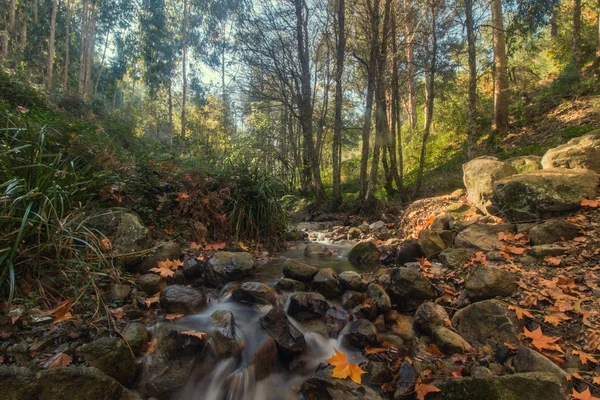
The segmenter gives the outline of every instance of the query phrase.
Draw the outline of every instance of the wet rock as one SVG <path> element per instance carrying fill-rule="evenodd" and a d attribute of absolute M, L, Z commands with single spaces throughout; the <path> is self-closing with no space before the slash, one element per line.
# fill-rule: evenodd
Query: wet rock
<path fill-rule="evenodd" d="M 402 242 L 396 249 L 394 259 L 394 264 L 403 265 L 410 262 L 414 262 L 418 258 L 423 257 L 423 254 L 417 240 L 409 239 Z"/>
<path fill-rule="evenodd" d="M 417 381 L 418 375 L 414 368 L 412 364 L 404 360 L 399 369 L 397 382 L 396 389 L 394 393 L 394 400 L 408 400 L 414 397 L 415 386 Z"/>
<path fill-rule="evenodd" d="M 365 319 L 371 321 L 375 320 L 379 316 L 377 308 L 375 304 L 371 299 L 368 299 L 362 303 L 358 305 L 351 310 L 351 314 L 357 319 Z"/>
<path fill-rule="evenodd" d="M 416 307 L 424 301 L 432 299 L 436 297 L 436 291 L 429 281 L 419 272 L 409 268 L 404 267 L 402 268 L 393 268 L 388 270 L 391 280 L 387 291 L 391 298 L 400 308 L 405 309 Z"/>
<path fill-rule="evenodd" d="M 354 321 L 349 322 L 346 326 L 340 333 L 344 341 L 351 346 L 362 350 L 364 348 L 368 345 L 372 346 L 376 346 L 378 342 L 377 330 L 371 322 L 365 319 L 359 319 Z"/>
<path fill-rule="evenodd" d="M 476 267 L 466 281 L 466 286 L 467 294 L 471 299 L 476 301 L 488 299 L 496 297 L 506 297 L 515 293 L 518 287 L 518 276 L 514 273 L 505 270 L 499 267 L 483 265 Z"/>
<path fill-rule="evenodd" d="M 374 361 L 369 361 L 366 366 L 367 377 L 370 383 L 375 385 L 380 386 L 390 381 L 393 377 L 389 368 L 386 363 L 382 362 Z"/>
<path fill-rule="evenodd" d="M 429 229 L 424 229 L 419 232 L 418 243 L 422 252 L 427 259 L 432 259 L 438 256 L 442 251 L 446 249 L 446 245 L 437 232 Z"/>
<path fill-rule="evenodd" d="M 369 225 L 369 231 L 372 233 L 376 233 L 380 231 L 384 228 L 386 227 L 386 223 L 382 221 L 378 221 Z"/>
<path fill-rule="evenodd" d="M 254 259 L 250 253 L 242 252 L 218 252 L 208 261 L 208 265 L 206 271 L 206 276 L 208 280 L 212 285 L 219 286 L 225 283 L 239 280 L 252 274 L 255 267 L 255 263 Z"/>
<path fill-rule="evenodd" d="M 514 312 L 509 311 L 507 304 L 499 300 L 494 299 L 476 302 L 458 311 L 452 319 L 452 324 L 466 341 L 472 345 L 488 345 L 494 348 L 505 343 L 515 344 L 519 344 L 518 335 L 522 333 L 522 326 L 514 314 Z"/>
<path fill-rule="evenodd" d="M 532 246 L 530 251 L 533 256 L 537 258 L 544 258 L 547 256 L 560 256 L 564 254 L 568 251 L 568 247 L 562 246 L 555 244 L 548 244 L 546 245 Z"/>
<path fill-rule="evenodd" d="M 339 379 L 331 378 L 331 373 L 332 369 L 331 367 L 308 378 L 301 386 L 300 392 L 306 400 L 346 400 L 350 399 L 371 400 L 385 400 L 376 392 L 367 386 L 359 385 L 348 379 L 343 380 Z"/>
<path fill-rule="evenodd" d="M 175 242 L 170 241 L 162 244 L 149 255 L 144 258 L 141 262 L 138 268 L 139 272 L 144 273 L 148 273 L 151 268 L 157 267 L 157 263 L 162 261 L 169 260 L 179 260 L 181 253 L 181 248 L 179 244 Z"/>
<path fill-rule="evenodd" d="M 561 219 L 556 219 L 547 221 L 532 228 L 529 233 L 532 245 L 539 245 L 550 244 L 564 240 L 570 240 L 580 235 L 580 228 L 576 225 Z"/>
<path fill-rule="evenodd" d="M 529 155 L 527 156 L 514 157 L 503 161 L 516 169 L 519 174 L 542 169 L 542 165 L 541 163 L 542 157 Z"/>
<path fill-rule="evenodd" d="M 301 292 L 306 290 L 306 285 L 302 282 L 293 279 L 287 278 L 282 278 L 277 281 L 275 286 L 277 290 L 282 291 Z"/>
<path fill-rule="evenodd" d="M 327 298 L 333 298 L 338 297 L 342 294 L 342 289 L 339 280 L 337 276 L 331 268 L 325 268 L 320 270 L 314 277 L 311 285 L 313 289 L 325 296 Z"/>
<path fill-rule="evenodd" d="M 186 257 L 183 262 L 183 266 L 182 270 L 185 278 L 190 281 L 201 278 L 204 273 L 204 268 L 203 263 L 199 262 L 195 257 Z"/>
<path fill-rule="evenodd" d="M 438 347 L 443 351 L 449 354 L 458 353 L 466 353 L 473 350 L 472 346 L 463 338 L 460 335 L 444 326 L 435 326 L 431 332 L 431 336 Z"/>
<path fill-rule="evenodd" d="M 556 168 L 554 169 L 546 169 L 513 176 L 497 181 L 494 185 L 494 207 L 507 221 L 523 221 L 543 218 L 557 212 L 573 211 L 580 208 L 580 198 L 595 198 L 598 192 L 599 177 L 594 171 L 579 169 L 575 170 L 569 169 Z"/>
<path fill-rule="evenodd" d="M 153 295 L 159 293 L 163 290 L 166 285 L 165 282 L 158 274 L 151 273 L 142 275 L 137 279 L 136 283 L 141 290 L 146 293 L 152 296 Z"/>
<path fill-rule="evenodd" d="M 351 228 L 350 228 L 347 234 L 347 239 L 350 240 L 355 240 L 360 239 L 363 233 L 359 228 L 355 227 Z"/>
<path fill-rule="evenodd" d="M 156 351 L 144 364 L 142 372 L 142 379 L 141 390 L 148 396 L 159 398 L 167 398 L 179 389 L 183 387 L 188 380 L 193 370 L 196 360 L 196 355 L 192 354 L 178 357 L 171 357 L 167 351 Z"/>
<path fill-rule="evenodd" d="M 318 272 L 318 268 L 302 263 L 296 260 L 291 259 L 287 259 L 284 263 L 283 268 L 283 273 L 285 277 L 297 280 L 303 282 L 311 282 L 313 278 Z"/>
<path fill-rule="evenodd" d="M 425 302 L 418 307 L 415 313 L 414 320 L 414 325 L 421 331 L 427 333 L 431 333 L 434 328 L 436 327 L 448 325 L 450 321 L 449 316 L 443 307 L 433 302 Z"/>
<path fill-rule="evenodd" d="M 98 399 L 117 400 L 135 400 L 139 398 L 101 370 L 91 367 L 80 367 L 70 366 L 44 370 L 37 374 L 37 378 L 36 385 L 38 389 L 34 397 L 22 397 L 22 399 L 61 400 L 65 399 L 80 400 Z"/>
<path fill-rule="evenodd" d="M 349 313 L 345 310 L 341 309 L 337 307 L 330 307 L 325 316 L 325 321 L 327 328 L 328 333 L 328 337 L 338 337 L 339 333 L 345 326 L 348 322 L 350 318 Z"/>
<path fill-rule="evenodd" d="M 300 321 L 305 321 L 322 318 L 326 313 L 329 307 L 328 303 L 322 295 L 318 293 L 304 292 L 296 293 L 290 296 L 288 311 L 288 314 L 292 317 Z"/>
<path fill-rule="evenodd" d="M 555 375 L 543 373 L 524 373 L 510 375 L 479 378 L 465 378 L 448 380 L 435 385 L 442 391 L 427 396 L 427 400 L 458 400 L 471 399 L 504 400 L 512 399 L 527 400 L 564 400 L 567 396 L 562 386 L 563 380 Z"/>
<path fill-rule="evenodd" d="M 306 342 L 303 334 L 291 323 L 283 310 L 279 308 L 273 308 L 264 316 L 260 318 L 260 325 L 275 341 L 280 349 L 284 352 L 286 356 L 290 356 L 300 354 L 306 352 Z"/>
<path fill-rule="evenodd" d="M 304 251 L 304 256 L 310 258 L 319 258 L 328 257 L 332 256 L 327 246 L 320 244 L 310 244 L 308 245 L 307 245 Z"/>
<path fill-rule="evenodd" d="M 164 289 L 160 297 L 160 306 L 167 314 L 180 313 L 186 314 L 199 312 L 204 309 L 207 303 L 206 295 L 200 290 L 193 288 L 180 285 L 171 285 Z"/>
<path fill-rule="evenodd" d="M 78 348 L 77 352 L 85 358 L 87 364 L 100 370 L 115 379 L 120 383 L 124 385 L 128 385 L 132 383 L 135 377 L 136 372 L 134 358 L 125 342 L 119 338 L 111 337 L 106 337 L 97 339 Z"/>
<path fill-rule="evenodd" d="M 600 130 L 596 130 L 585 135 L 572 139 L 567 143 L 547 151 L 543 157 L 541 162 L 544 168 L 585 168 L 600 173 Z"/>
<path fill-rule="evenodd" d="M 555 374 L 564 378 L 566 378 L 568 374 L 557 365 L 545 356 L 534 350 L 520 345 L 519 348 L 512 361 L 512 365 L 516 372 L 522 373 L 525 372 L 542 372 Z"/>
<path fill-rule="evenodd" d="M 489 251 L 497 249 L 506 244 L 498 239 L 498 233 L 505 232 L 515 232 L 515 225 L 509 224 L 498 224 L 494 225 L 488 224 L 473 224 L 462 231 L 455 237 L 455 246 L 459 248 L 469 248 L 477 250 Z"/>
<path fill-rule="evenodd" d="M 416 335 L 414 328 L 414 319 L 410 316 L 400 314 L 397 317 L 396 323 L 392 326 L 392 330 L 394 334 L 403 339 L 403 341 L 408 342 L 412 341 Z"/>
<path fill-rule="evenodd" d="M 361 275 L 356 272 L 352 271 L 345 271 L 337 275 L 339 279 L 343 289 L 361 292 L 365 292 L 367 290 L 368 282 L 364 279 L 363 279 Z"/>
<path fill-rule="evenodd" d="M 373 264 L 378 263 L 381 255 L 381 252 L 374 243 L 366 241 L 359 243 L 353 247 L 349 253 L 348 258 L 350 262 L 360 264 Z"/>
<path fill-rule="evenodd" d="M 274 304 L 276 299 L 276 291 L 271 287 L 262 283 L 256 282 L 246 282 L 232 292 L 232 299 L 239 302 L 255 304 Z"/>
<path fill-rule="evenodd" d="M 218 358 L 224 358 L 233 356 L 236 357 L 240 355 L 245 346 L 245 342 L 241 339 L 239 337 L 236 331 L 235 319 L 233 314 L 229 311 L 225 310 L 217 310 L 211 316 L 211 324 L 216 328 L 212 334 L 214 347 Z"/>
<path fill-rule="evenodd" d="M 126 284 L 115 284 L 111 286 L 108 295 L 108 300 L 112 302 L 122 302 L 126 300 L 131 292 L 131 286 Z"/>
<path fill-rule="evenodd" d="M 326 338 L 329 338 L 329 328 L 327 324 L 322 320 L 311 320 L 302 322 L 302 328 L 304 332 L 309 332 L 318 334 Z"/>
<path fill-rule="evenodd" d="M 141 323 L 135 322 L 130 322 L 122 332 L 123 337 L 131 348 L 135 355 L 139 355 L 142 349 L 143 345 L 149 342 L 149 337 L 145 327 Z"/>
<path fill-rule="evenodd" d="M 374 283 L 369 284 L 367 292 L 370 299 L 372 299 L 380 313 L 384 313 L 391 309 L 391 301 L 389 296 L 383 287 Z"/>
<path fill-rule="evenodd" d="M 462 248 L 448 248 L 441 253 L 438 257 L 439 260 L 444 266 L 454 268 L 459 268 L 463 266 L 468 263 L 475 254 L 473 250 Z"/>
<path fill-rule="evenodd" d="M 493 193 L 494 183 L 503 178 L 516 174 L 517 170 L 510 165 L 501 161 L 494 157 L 484 156 L 471 160 L 463 165 L 463 177 L 465 186 L 467 190 L 467 199 L 473 204 L 483 211 L 486 211 Z"/>
<path fill-rule="evenodd" d="M 342 305 L 345 309 L 350 310 L 362 303 L 367 299 L 368 295 L 364 293 L 348 290 L 342 296 Z"/>
<path fill-rule="evenodd" d="M 254 376 L 257 381 L 261 380 L 267 377 L 272 373 L 277 360 L 277 345 L 274 339 L 268 336 L 254 354 L 249 364 L 254 368 Z"/>

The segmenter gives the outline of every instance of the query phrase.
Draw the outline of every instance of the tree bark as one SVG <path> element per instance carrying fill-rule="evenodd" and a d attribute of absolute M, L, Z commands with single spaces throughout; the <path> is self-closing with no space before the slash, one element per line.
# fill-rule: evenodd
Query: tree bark
<path fill-rule="evenodd" d="M 63 93 L 68 94 L 69 91 L 68 84 L 70 56 L 70 37 L 71 15 L 71 0 L 67 0 L 67 23 L 66 27 L 65 48 L 65 57 L 63 69 L 63 80 L 62 85 Z"/>
<path fill-rule="evenodd" d="M 396 30 L 396 12 L 394 12 L 392 18 L 392 50 L 393 54 L 392 61 L 392 77 L 391 100 L 391 125 L 392 147 L 395 154 L 398 150 L 398 174 L 399 182 L 397 182 L 397 189 L 402 197 L 403 189 L 403 165 L 402 142 L 400 118 L 400 105 L 399 82 L 399 59 L 398 40 Z"/>
<path fill-rule="evenodd" d="M 173 133 L 174 129 L 173 124 L 173 106 L 172 85 L 172 80 L 169 81 L 168 94 L 169 118 L 169 143 L 171 150 L 173 147 Z"/>
<path fill-rule="evenodd" d="M 92 76 L 93 60 L 95 49 L 96 27 L 98 10 L 98 6 L 94 3 L 92 7 L 91 14 L 91 19 L 89 25 L 89 36 L 87 42 L 87 48 L 86 61 L 85 65 L 86 69 L 85 75 L 84 96 L 85 99 L 89 99 L 91 95 L 92 83 Z"/>
<path fill-rule="evenodd" d="M 494 132 L 490 137 L 492 143 L 498 135 L 504 135 L 508 132 L 509 124 L 509 118 L 508 107 L 509 103 L 508 94 L 509 96 L 508 88 L 509 84 L 508 79 L 507 65 L 505 43 L 505 34 L 503 26 L 503 18 L 502 13 L 501 0 L 491 0 L 493 33 L 494 61 L 494 115 L 492 128 Z"/>
<path fill-rule="evenodd" d="M 473 152 L 476 133 L 476 116 L 477 94 L 477 68 L 475 31 L 473 15 L 473 0 L 465 0 L 465 22 L 467 37 L 467 44 L 469 75 L 468 98 L 467 121 L 467 156 L 470 161 L 473 156 Z"/>
<path fill-rule="evenodd" d="M 437 53 L 437 11 L 435 0 L 433 0 L 430 5 L 429 9 L 431 21 L 431 45 L 426 82 L 426 92 L 425 125 L 422 139 L 418 174 L 416 184 L 415 195 L 419 195 L 421 190 L 424 168 L 426 153 L 426 148 L 433 118 L 435 93 L 435 80 Z"/>
<path fill-rule="evenodd" d="M 28 26 L 26 17 L 24 17 L 22 22 L 20 35 L 18 47 L 17 59 L 15 64 L 18 66 L 24 58 L 25 47 L 27 42 L 27 30 Z"/>
<path fill-rule="evenodd" d="M 580 78 L 582 64 L 581 47 L 581 0 L 574 0 L 573 13 L 573 21 L 572 44 L 572 59 L 575 66 L 577 70 L 578 77 Z"/>
<path fill-rule="evenodd" d="M 106 35 L 106 38 L 104 46 L 103 54 L 101 60 L 100 66 L 97 74 L 96 81 L 94 89 L 94 94 L 97 95 L 98 90 L 99 82 L 101 78 L 104 66 L 105 59 L 110 37 L 111 28 L 110 27 Z"/>
<path fill-rule="evenodd" d="M 301 126 L 309 163 L 312 174 L 314 190 L 317 200 L 321 201 L 325 199 L 325 194 L 322 185 L 318 155 L 315 150 L 313 135 L 312 94 L 310 71 L 310 59 L 308 29 L 308 9 L 305 0 L 294 0 L 296 17 L 296 28 L 297 50 L 298 58 L 300 66 L 300 95 L 298 96 L 298 106 Z"/>
<path fill-rule="evenodd" d="M 86 66 L 85 68 L 86 56 L 87 52 L 86 52 L 88 40 L 89 7 L 89 0 L 83 0 L 82 19 L 81 33 L 80 50 L 80 63 L 79 67 L 78 88 L 79 95 L 82 97 L 84 96 L 85 80 Z"/>
<path fill-rule="evenodd" d="M 336 55 L 336 72 L 335 79 L 336 83 L 335 102 L 335 116 L 332 151 L 333 179 L 332 204 L 335 209 L 342 202 L 341 191 L 341 160 L 343 120 L 342 119 L 342 104 L 343 100 L 342 83 L 346 42 L 345 31 L 345 0 L 337 0 L 337 32 Z"/>
<path fill-rule="evenodd" d="M 596 54 L 596 58 L 599 59 L 600 59 L 600 0 L 598 0 L 597 3 L 598 14 L 597 17 L 597 35 Z"/>
<path fill-rule="evenodd" d="M 186 135 L 187 115 L 187 69 L 187 21 L 188 17 L 187 0 L 184 0 L 183 3 L 184 8 L 183 13 L 182 36 L 182 100 L 181 123 L 181 135 L 184 139 Z"/>
<path fill-rule="evenodd" d="M 417 107 L 416 92 L 417 88 L 415 72 L 414 49 L 414 37 L 415 33 L 412 28 L 413 18 L 412 8 L 410 0 L 405 0 L 405 35 L 407 43 L 405 47 L 407 67 L 408 103 L 407 111 L 409 126 L 411 131 L 415 129 L 417 124 Z"/>
<path fill-rule="evenodd" d="M 8 17 L 6 23 L 6 32 L 4 32 L 2 43 L 2 50 L 1 57 L 2 61 L 7 61 L 9 56 L 10 36 L 13 32 L 15 24 L 16 6 L 16 0 L 10 0 L 8 11 Z"/>
<path fill-rule="evenodd" d="M 46 82 L 48 91 L 52 91 L 53 87 L 53 68 L 55 52 L 55 38 L 56 18 L 58 2 L 57 0 L 53 0 L 53 4 L 52 9 L 50 25 L 50 32 L 48 52 Z"/>

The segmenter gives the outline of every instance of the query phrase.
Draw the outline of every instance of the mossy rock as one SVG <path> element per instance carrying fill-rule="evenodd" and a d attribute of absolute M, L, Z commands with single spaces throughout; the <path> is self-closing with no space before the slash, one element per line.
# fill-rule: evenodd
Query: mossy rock
<path fill-rule="evenodd" d="M 350 252 L 348 256 L 350 262 L 354 263 L 363 264 L 373 264 L 378 263 L 381 255 L 381 252 L 374 243 L 370 242 L 362 242 L 354 246 Z"/>

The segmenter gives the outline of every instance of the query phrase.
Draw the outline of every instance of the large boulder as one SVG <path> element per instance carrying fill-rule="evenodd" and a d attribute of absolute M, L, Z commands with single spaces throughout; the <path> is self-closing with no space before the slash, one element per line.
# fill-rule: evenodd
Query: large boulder
<path fill-rule="evenodd" d="M 553 374 L 541 373 L 525 373 L 512 375 L 454 379 L 448 380 L 435 385 L 441 392 L 429 394 L 426 400 L 462 400 L 467 399 L 490 400 L 563 400 L 567 398 L 563 385 L 565 379 Z"/>
<path fill-rule="evenodd" d="M 359 320 L 352 321 L 347 324 L 340 333 L 340 335 L 347 344 L 361 350 L 368 346 L 376 346 L 378 342 L 378 336 L 376 327 L 369 321 L 365 319 L 357 319 Z"/>
<path fill-rule="evenodd" d="M 306 400 L 346 400 L 350 399 L 361 400 L 385 400 L 378 393 L 369 387 L 357 384 L 349 379 L 337 379 L 331 377 L 332 366 L 310 377 L 301 385 L 300 392 Z"/>
<path fill-rule="evenodd" d="M 283 273 L 285 277 L 299 281 L 304 282 L 311 282 L 313 278 L 317 273 L 319 271 L 316 267 L 308 265 L 293 259 L 287 259 L 283 265 Z"/>
<path fill-rule="evenodd" d="M 420 231 L 418 238 L 418 243 L 420 247 L 422 252 L 427 259 L 432 259 L 438 256 L 442 251 L 446 249 L 446 245 L 440 236 L 438 232 L 430 229 L 424 229 Z"/>
<path fill-rule="evenodd" d="M 529 234 L 532 245 L 538 245 L 551 244 L 563 240 L 570 240 L 580 235 L 580 228 L 576 225 L 563 219 L 553 219 L 555 220 L 550 220 L 535 226 L 530 230 Z"/>
<path fill-rule="evenodd" d="M 598 193 L 599 178 L 597 173 L 591 170 L 577 169 L 554 168 L 529 172 L 524 174 L 511 176 L 497 181 L 494 185 L 494 193 L 493 210 L 509 221 L 519 221 L 543 218 L 557 212 L 573 211 L 580 207 L 581 198 L 595 198 Z"/>
<path fill-rule="evenodd" d="M 600 129 L 571 140 L 567 143 L 547 151 L 543 157 L 541 162 L 544 168 L 583 168 L 592 170 L 600 174 Z"/>
<path fill-rule="evenodd" d="M 534 350 L 524 346 L 519 346 L 518 350 L 512 360 L 512 365 L 516 372 L 522 373 L 525 372 L 542 372 L 555 374 L 565 378 L 567 377 L 567 373 L 552 361 L 540 353 Z"/>
<path fill-rule="evenodd" d="M 456 237 L 454 243 L 457 248 L 468 248 L 476 250 L 491 251 L 501 247 L 506 244 L 498 239 L 498 233 L 514 232 L 516 227 L 511 224 L 498 224 L 494 225 L 488 224 L 473 224 L 460 232 Z"/>
<path fill-rule="evenodd" d="M 180 285 L 171 285 L 164 289 L 160 296 L 160 305 L 162 309 L 169 314 L 178 313 L 186 314 L 199 312 L 203 310 L 207 303 L 206 295 L 201 290 Z"/>
<path fill-rule="evenodd" d="M 136 370 L 134 357 L 128 345 L 122 339 L 114 337 L 105 337 L 95 340 L 82 346 L 77 349 L 78 353 L 84 357 L 88 365 L 97 368 L 124 385 L 128 385 L 132 383 L 135 377 Z"/>
<path fill-rule="evenodd" d="M 472 272 L 466 281 L 466 292 L 469 298 L 475 301 L 490 299 L 496 297 L 506 297 L 512 295 L 518 289 L 518 278 L 516 274 L 499 267 L 484 265 L 472 269 Z"/>
<path fill-rule="evenodd" d="M 541 163 L 542 157 L 529 155 L 527 156 L 514 157 L 503 161 L 516 169 L 519 174 L 528 172 L 542 169 L 542 165 Z"/>
<path fill-rule="evenodd" d="M 243 278 L 252 274 L 255 266 L 255 261 L 251 254 L 246 252 L 218 252 L 208 261 L 208 265 L 206 271 L 206 276 L 208 280 L 212 285 L 219 286 L 229 282 L 241 280 Z"/>
<path fill-rule="evenodd" d="M 515 344 L 519 343 L 518 337 L 522 332 L 522 325 L 517 319 L 514 312 L 508 311 L 508 305 L 500 300 L 493 299 L 476 302 L 458 311 L 452 319 L 452 324 L 457 330 L 460 335 L 472 345 L 488 345 L 495 349 L 499 345 L 506 343 Z"/>
<path fill-rule="evenodd" d="M 232 292 L 232 296 L 233 300 L 244 303 L 259 304 L 274 304 L 276 299 L 276 293 L 273 288 L 265 284 L 257 282 L 246 282 Z"/>
<path fill-rule="evenodd" d="M 312 284 L 312 288 L 323 295 L 327 298 L 333 298 L 338 297 L 342 294 L 342 290 L 340 282 L 337 276 L 334 271 L 330 268 L 321 269 L 314 277 Z"/>
<path fill-rule="evenodd" d="M 430 300 L 436 298 L 436 291 L 433 286 L 419 271 L 410 268 L 402 267 L 400 268 L 392 268 L 388 270 L 390 276 L 390 280 L 387 291 L 393 301 L 402 309 L 406 309 L 415 308 L 424 301 Z"/>
<path fill-rule="evenodd" d="M 517 170 L 512 166 L 493 157 L 484 156 L 471 160 L 463 165 L 463 177 L 465 186 L 467 190 L 467 197 L 469 201 L 483 211 L 487 211 L 490 199 L 493 194 L 494 183 L 503 178 L 516 174 Z"/>
<path fill-rule="evenodd" d="M 306 292 L 302 292 L 296 293 L 290 296 L 288 310 L 288 314 L 292 317 L 300 321 L 307 321 L 324 317 L 329 307 L 328 303 L 322 295 L 318 293 Z"/>
<path fill-rule="evenodd" d="M 290 356 L 300 354 L 306 351 L 306 343 L 304 335 L 290 322 L 285 312 L 279 308 L 272 308 L 267 314 L 260 318 L 260 325 L 275 341 L 285 355 Z"/>
<path fill-rule="evenodd" d="M 348 256 L 349 261 L 353 263 L 366 264 L 373 264 L 378 263 L 381 255 L 381 252 L 374 243 L 365 241 L 358 244 L 352 248 Z"/>
<path fill-rule="evenodd" d="M 234 356 L 235 357 L 240 355 L 246 344 L 240 337 L 236 331 L 237 329 L 234 316 L 232 312 L 227 310 L 217 310 L 211 315 L 210 322 L 214 326 L 214 330 L 211 334 L 215 351 L 218 357 L 223 358 Z"/>

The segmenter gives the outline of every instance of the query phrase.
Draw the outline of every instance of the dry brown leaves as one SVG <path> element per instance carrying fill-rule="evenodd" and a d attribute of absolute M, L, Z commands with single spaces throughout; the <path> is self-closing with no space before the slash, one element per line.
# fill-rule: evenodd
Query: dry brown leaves
<path fill-rule="evenodd" d="M 158 274 L 164 279 L 174 276 L 175 272 L 179 267 L 184 264 L 179 260 L 174 260 L 166 259 L 168 260 L 158 262 L 156 267 L 149 270 L 152 272 L 160 273 Z"/>

